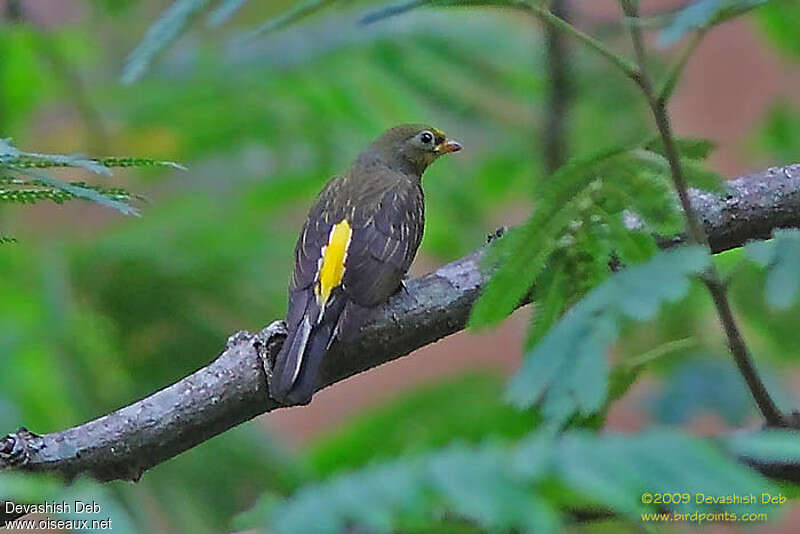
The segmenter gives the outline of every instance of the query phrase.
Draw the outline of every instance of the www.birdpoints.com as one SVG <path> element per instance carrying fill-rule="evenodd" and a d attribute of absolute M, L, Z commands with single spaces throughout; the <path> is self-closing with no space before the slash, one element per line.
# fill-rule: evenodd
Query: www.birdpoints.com
<path fill-rule="evenodd" d="M 6 514 L 26 515 L 30 514 L 53 515 L 88 516 L 95 517 L 76 517 L 64 518 L 44 517 L 22 518 L 11 521 L 6 524 L 5 529 L 12 530 L 53 529 L 62 530 L 109 530 L 113 528 L 111 517 L 99 518 L 95 516 L 102 513 L 102 507 L 98 502 L 77 500 L 71 501 L 62 500 L 33 504 L 21 504 L 10 502 L 5 502 L 4 510 Z"/>

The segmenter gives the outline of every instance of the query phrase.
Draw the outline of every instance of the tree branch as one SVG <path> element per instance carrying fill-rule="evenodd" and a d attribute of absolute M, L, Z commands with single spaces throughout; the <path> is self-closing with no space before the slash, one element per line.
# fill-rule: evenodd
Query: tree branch
<path fill-rule="evenodd" d="M 60 473 L 68 478 L 88 474 L 102 481 L 117 479 L 137 480 L 144 471 L 258 415 L 280 407 L 268 394 L 264 362 L 276 356 L 285 335 L 283 323 L 277 320 L 258 334 L 241 332 L 231 337 L 224 352 L 207 366 L 159 392 L 108 415 L 75 427 L 41 436 L 22 430 L 0 439 L 0 467 Z M 406 292 L 400 292 L 371 314 L 359 337 L 351 341 L 334 345 L 323 367 L 322 388 L 402 356 L 464 328 L 472 306 L 487 278 L 479 269 L 482 248 L 430 274 L 408 282 Z M 774 168 L 729 182 L 729 192 L 722 196 L 691 190 L 691 200 L 708 236 L 713 252 L 719 252 L 740 246 L 748 240 L 768 237 L 776 227 L 800 227 L 800 164 Z M 800 481 L 800 466 L 790 466 L 774 476 L 789 475 Z M 676 237 L 663 245 L 668 246 L 681 241 Z"/>
<path fill-rule="evenodd" d="M 550 176 L 568 160 L 568 137 L 567 133 L 568 115 L 572 93 L 572 87 L 570 57 L 566 35 L 551 25 L 545 25 L 545 36 L 547 55 L 548 89 L 547 104 L 547 112 L 541 134 L 541 143 L 543 150 L 545 172 Z M 567 22 L 571 21 L 570 0 L 552 0 L 550 11 L 556 16 Z"/>
<path fill-rule="evenodd" d="M 628 77 L 634 80 L 638 77 L 638 71 L 636 65 L 628 59 L 606 47 L 603 43 L 589 35 L 552 13 L 549 9 L 538 4 L 532 4 L 523 0 L 514 5 L 519 9 L 530 13 L 555 30 L 571 36 L 608 60 Z"/>

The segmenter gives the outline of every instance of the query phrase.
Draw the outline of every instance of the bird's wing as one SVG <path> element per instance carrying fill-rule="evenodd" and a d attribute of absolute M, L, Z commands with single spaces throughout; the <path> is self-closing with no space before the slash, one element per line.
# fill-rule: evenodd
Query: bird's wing
<path fill-rule="evenodd" d="M 290 288 L 290 301 L 292 293 L 305 292 L 323 306 L 327 296 L 341 288 L 348 299 L 362 306 L 372 307 L 384 301 L 396 290 L 414 258 L 421 239 L 424 220 L 423 198 L 419 185 L 390 171 L 376 169 L 374 177 L 358 182 L 336 177 L 323 189 L 311 209 L 296 246 L 295 267 Z M 296 319 L 290 309 L 288 320 Z M 388 176 L 377 176 L 381 172 Z"/>
<path fill-rule="evenodd" d="M 412 263 L 421 239 L 424 216 L 422 195 L 420 187 L 404 178 L 395 182 L 394 186 L 384 192 L 375 206 L 370 219 L 354 227 L 351 248 L 348 254 L 344 280 L 345 292 L 349 299 L 362 306 L 372 307 L 384 301 L 397 290 L 403 277 Z"/>
<path fill-rule="evenodd" d="M 344 217 L 344 206 L 338 201 L 345 184 L 343 177 L 336 177 L 330 181 L 319 194 L 308 215 L 296 244 L 294 269 L 290 285 L 290 291 L 304 290 L 310 288 L 316 280 L 324 247 L 329 242 L 332 226 Z"/>

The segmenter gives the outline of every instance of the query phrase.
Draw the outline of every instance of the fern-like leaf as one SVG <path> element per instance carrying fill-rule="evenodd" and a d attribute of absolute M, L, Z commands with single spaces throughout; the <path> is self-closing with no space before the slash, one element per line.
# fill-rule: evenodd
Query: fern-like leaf
<path fill-rule="evenodd" d="M 796 229 L 779 229 L 774 231 L 772 240 L 751 242 L 746 245 L 747 254 L 756 262 L 767 269 L 767 279 L 765 291 L 767 301 L 774 309 L 785 310 L 792 306 L 796 301 L 800 292 L 800 230 Z"/>
<path fill-rule="evenodd" d="M 223 0 L 221 4 L 214 9 L 207 17 L 207 25 L 212 28 L 219 27 L 239 11 L 249 0 Z"/>
<path fill-rule="evenodd" d="M 627 268 L 611 276 L 572 308 L 525 358 L 522 366 L 509 385 L 506 397 L 519 408 L 527 408 L 541 401 L 544 415 L 556 424 L 561 424 L 574 414 L 591 414 L 603 407 L 607 395 L 608 365 L 606 359 L 607 348 L 617 338 L 623 319 L 645 321 L 653 318 L 662 304 L 683 298 L 688 289 L 690 276 L 698 274 L 709 265 L 709 253 L 700 246 L 691 246 L 657 253 L 646 263 Z"/>
<path fill-rule="evenodd" d="M 124 202 L 108 196 L 97 190 L 65 182 L 51 177 L 45 174 L 27 169 L 17 169 L 11 166 L 11 169 L 22 174 L 30 177 L 35 184 L 61 191 L 74 197 L 92 201 L 98 204 L 115 209 L 126 215 L 134 215 L 138 217 L 139 213 L 137 209 Z"/>
<path fill-rule="evenodd" d="M 707 159 L 716 147 L 716 143 L 708 139 L 685 137 L 679 137 L 674 140 L 678 151 L 681 156 L 692 160 L 703 161 Z M 643 144 L 644 149 L 666 156 L 666 152 L 661 135 L 652 138 Z"/>
<path fill-rule="evenodd" d="M 720 23 L 745 13 L 767 2 L 767 0 L 695 0 L 676 12 L 669 26 L 663 30 L 659 36 L 659 44 L 666 47 L 675 43 L 690 31 L 703 30 Z"/>
<path fill-rule="evenodd" d="M 701 164 L 692 159 L 686 158 L 681 158 L 681 165 L 685 179 L 689 185 L 703 190 L 719 192 L 724 189 L 724 179 L 720 174 L 704 168 Z M 670 167 L 667 158 L 659 153 L 644 150 L 640 150 L 633 153 L 641 164 L 650 167 L 660 174 L 665 176 L 669 176 Z"/>
<path fill-rule="evenodd" d="M 20 188 L 8 189 L 0 188 L 0 202 L 5 202 L 29 204 L 41 201 L 48 200 L 60 204 L 78 198 L 82 198 L 66 190 L 40 187 L 36 188 L 30 188 L 18 187 Z M 134 199 L 141 200 L 145 199 L 140 196 L 135 196 L 126 190 L 121 188 L 109 188 L 83 182 L 68 182 L 68 186 L 94 191 L 110 199 L 123 202 Z M 32 180 L 33 185 L 45 185 L 40 182 Z"/>
<path fill-rule="evenodd" d="M 110 175 L 113 167 L 141 167 L 164 166 L 185 170 L 185 167 L 170 161 L 162 161 L 149 158 L 111 157 L 95 159 L 80 155 L 48 154 L 21 151 L 12 145 L 9 139 L 0 139 L 0 180 L 1 186 L 20 186 L 0 188 L 0 201 L 23 203 L 29 203 L 45 200 L 61 203 L 78 198 L 88 200 L 117 210 L 127 215 L 137 215 L 138 211 L 126 202 L 135 199 L 144 200 L 121 188 L 106 187 L 77 181 L 64 182 L 41 172 L 42 169 L 68 167 L 81 168 L 97 174 Z"/>
<path fill-rule="evenodd" d="M 569 162 L 545 181 L 537 192 L 537 204 L 533 215 L 524 225 L 511 231 L 494 245 L 487 256 L 486 265 L 496 270 L 473 309 L 470 321 L 472 327 L 489 325 L 499 322 L 517 307 L 545 266 L 551 253 L 559 247 L 563 232 L 582 210 L 591 206 L 592 201 L 590 197 L 599 184 L 596 180 L 604 165 L 629 151 L 627 146 L 604 151 Z"/>
<path fill-rule="evenodd" d="M 240 42 L 247 42 L 274 32 L 296 23 L 340 1 L 341 0 L 302 0 L 290 9 L 266 21 L 256 28 L 246 33 L 240 38 Z"/>
<path fill-rule="evenodd" d="M 669 509 L 682 513 L 733 511 L 737 513 L 758 513 L 769 509 L 765 502 L 708 504 L 694 500 L 695 495 L 759 494 L 779 491 L 773 484 L 733 458 L 738 453 L 757 460 L 790 462 L 800 460 L 800 445 L 790 431 L 772 431 L 737 435 L 734 439 L 715 442 L 674 431 L 662 430 L 635 435 L 595 434 L 577 430 L 559 435 L 536 431 L 514 444 L 491 442 L 474 445 L 456 444 L 430 453 L 377 464 L 303 487 L 287 499 L 263 498 L 259 506 L 238 519 L 234 527 L 241 530 L 258 529 L 275 533 L 336 534 L 350 530 L 374 532 L 433 531 L 448 518 L 473 522 L 483 530 L 494 532 L 561 532 L 564 512 L 575 509 L 576 500 L 591 509 L 603 508 L 639 524 L 643 513 L 659 512 L 662 505 L 642 504 L 643 492 L 689 494 L 691 499 L 668 505 Z M 552 491 L 553 483 L 568 491 Z"/>
<path fill-rule="evenodd" d="M 187 25 L 190 18 L 206 5 L 207 0 L 175 0 L 173 4 L 163 12 L 147 31 L 143 39 L 128 57 L 120 80 L 126 84 L 130 84 L 138 80 L 147 71 L 156 55 L 180 35 Z"/>

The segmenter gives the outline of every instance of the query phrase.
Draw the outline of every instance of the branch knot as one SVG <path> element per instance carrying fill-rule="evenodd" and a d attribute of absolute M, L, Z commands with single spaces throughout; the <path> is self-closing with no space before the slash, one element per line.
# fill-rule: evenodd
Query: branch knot
<path fill-rule="evenodd" d="M 0 469 L 9 467 L 24 466 L 30 461 L 32 453 L 39 451 L 44 447 L 44 442 L 41 436 L 29 431 L 24 427 L 20 427 L 16 432 L 7 435 L 0 440 Z"/>

